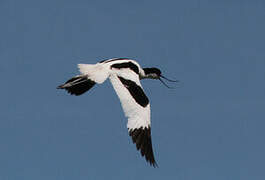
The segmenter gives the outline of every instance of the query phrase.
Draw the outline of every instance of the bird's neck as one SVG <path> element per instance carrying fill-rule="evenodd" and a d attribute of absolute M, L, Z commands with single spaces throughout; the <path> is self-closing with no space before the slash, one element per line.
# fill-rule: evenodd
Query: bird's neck
<path fill-rule="evenodd" d="M 140 79 L 144 79 L 149 78 L 147 73 L 146 73 L 144 69 L 146 68 L 141 69 L 143 68 L 140 68 L 139 73 L 139 77 Z"/>

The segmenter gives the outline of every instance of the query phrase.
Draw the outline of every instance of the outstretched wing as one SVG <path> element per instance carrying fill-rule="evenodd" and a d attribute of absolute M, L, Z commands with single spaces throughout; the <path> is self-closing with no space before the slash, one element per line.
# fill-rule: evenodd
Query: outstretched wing
<path fill-rule="evenodd" d="M 150 163 L 152 166 L 156 167 L 157 165 L 154 156 L 152 146 L 151 135 L 150 112 L 150 106 L 148 98 L 145 94 L 140 83 L 139 76 L 134 72 L 127 68 L 119 70 L 120 69 L 113 70 L 114 73 L 111 74 L 109 78 L 119 98 L 124 111 L 126 117 L 128 117 L 128 122 L 127 127 L 130 135 L 137 148 L 141 153 L 142 156 L 145 156 L 146 161 Z"/>

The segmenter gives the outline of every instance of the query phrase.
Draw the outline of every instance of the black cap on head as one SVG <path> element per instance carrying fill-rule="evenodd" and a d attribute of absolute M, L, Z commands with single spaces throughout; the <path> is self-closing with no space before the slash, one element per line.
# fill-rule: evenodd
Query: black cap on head
<path fill-rule="evenodd" d="M 143 69 L 145 73 L 145 78 L 155 79 L 159 79 L 166 87 L 171 88 L 173 88 L 169 86 L 160 78 L 162 78 L 170 82 L 178 82 L 177 80 L 173 80 L 169 79 L 162 75 L 160 70 L 158 68 L 154 68 L 155 67 L 151 68 L 143 68 Z"/>
<path fill-rule="evenodd" d="M 143 68 L 144 71 L 146 75 L 151 74 L 155 74 L 159 76 L 161 75 L 161 71 L 157 68 L 153 68 L 155 67 L 151 68 Z"/>

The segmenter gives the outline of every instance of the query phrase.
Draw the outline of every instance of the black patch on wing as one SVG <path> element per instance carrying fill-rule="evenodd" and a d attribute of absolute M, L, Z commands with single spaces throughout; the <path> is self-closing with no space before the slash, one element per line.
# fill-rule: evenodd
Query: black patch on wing
<path fill-rule="evenodd" d="M 116 69 L 128 68 L 135 72 L 137 74 L 139 74 L 139 70 L 138 66 L 131 62 L 126 62 L 124 63 L 119 63 L 111 65 L 111 68 L 118 68 Z"/>
<path fill-rule="evenodd" d="M 119 60 L 129 60 L 129 58 L 114 58 L 112 59 L 108 59 L 100 61 L 99 63 L 105 63 L 114 61 Z"/>
<path fill-rule="evenodd" d="M 145 156 L 146 161 L 150 163 L 153 167 L 157 167 L 157 164 L 155 160 L 152 147 L 151 134 L 151 127 L 146 128 L 148 127 L 142 128 L 142 127 L 138 129 L 129 130 L 129 134 L 132 138 L 134 144 L 135 142 L 137 150 L 139 150 L 140 151 L 142 156 Z"/>
<path fill-rule="evenodd" d="M 131 95 L 137 103 L 143 107 L 145 107 L 149 104 L 149 100 L 147 96 L 145 94 L 142 88 L 139 86 L 133 81 L 127 79 L 121 78 L 123 77 L 118 76 L 119 79 L 122 83 L 128 90 Z"/>
<path fill-rule="evenodd" d="M 63 89 L 67 90 L 67 92 L 73 95 L 73 94 L 78 96 L 84 93 L 93 87 L 96 83 L 93 81 L 87 78 L 87 76 L 77 76 L 70 79 L 64 84 L 57 87 L 57 89 Z"/>

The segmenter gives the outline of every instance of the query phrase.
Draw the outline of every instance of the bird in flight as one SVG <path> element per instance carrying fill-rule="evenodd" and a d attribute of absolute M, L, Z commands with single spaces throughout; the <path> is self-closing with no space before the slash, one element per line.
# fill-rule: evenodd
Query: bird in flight
<path fill-rule="evenodd" d="M 80 95 L 91 89 L 96 84 L 102 84 L 108 77 L 119 98 L 124 112 L 128 120 L 127 126 L 129 134 L 136 145 L 137 150 L 141 151 L 141 155 L 145 157 L 146 161 L 152 166 L 157 168 L 157 164 L 155 160 L 152 146 L 151 135 L 150 108 L 149 98 L 145 94 L 140 82 L 141 79 L 159 79 L 166 87 L 171 88 L 160 78 L 163 78 L 171 82 L 177 82 L 177 81 L 169 79 L 163 76 L 158 68 L 143 68 L 134 60 L 127 58 L 114 58 L 112 59 L 104 60 L 94 64 L 78 64 L 80 74 L 70 79 L 63 84 L 57 87 L 59 89 L 65 89 L 69 93 L 73 95 Z"/>

